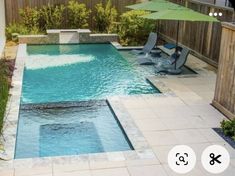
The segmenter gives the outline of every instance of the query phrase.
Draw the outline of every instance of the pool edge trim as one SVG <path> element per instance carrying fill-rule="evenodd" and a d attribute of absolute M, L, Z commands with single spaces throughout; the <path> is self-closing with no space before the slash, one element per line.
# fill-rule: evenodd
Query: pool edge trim
<path fill-rule="evenodd" d="M 25 57 L 27 57 L 27 48 L 26 44 L 19 44 L 16 58 L 15 62 L 15 66 L 12 78 L 12 84 L 11 82 L 12 87 L 10 89 L 9 95 L 9 99 L 7 105 L 6 111 L 4 119 L 3 133 L 1 139 L 3 142 L 5 152 L 7 155 L 8 163 L 13 164 L 14 157 L 15 151 L 16 139 L 18 122 L 20 105 L 20 99 L 22 90 L 23 78 L 24 67 L 25 61 Z M 0 160 L 0 166 L 3 161 Z"/>

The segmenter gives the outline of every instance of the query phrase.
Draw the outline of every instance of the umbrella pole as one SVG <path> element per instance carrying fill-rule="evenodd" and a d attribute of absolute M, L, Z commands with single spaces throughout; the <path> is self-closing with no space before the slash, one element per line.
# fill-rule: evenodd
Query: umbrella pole
<path fill-rule="evenodd" d="M 177 22 L 177 32 L 176 45 L 176 50 L 178 46 L 179 32 L 179 19 Z"/>
<path fill-rule="evenodd" d="M 157 32 L 159 35 L 159 20 L 157 20 Z"/>
<path fill-rule="evenodd" d="M 175 70 L 176 68 L 177 64 L 176 66 L 177 62 L 176 64 L 178 57 L 178 46 L 179 32 L 179 19 L 177 22 L 177 31 L 176 44 L 175 54 L 176 54 L 175 66 Z"/>

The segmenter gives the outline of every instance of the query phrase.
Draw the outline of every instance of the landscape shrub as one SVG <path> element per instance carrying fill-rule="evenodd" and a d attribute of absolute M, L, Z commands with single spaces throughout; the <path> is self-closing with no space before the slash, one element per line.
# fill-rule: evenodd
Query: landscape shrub
<path fill-rule="evenodd" d="M 21 9 L 19 10 L 20 20 L 21 24 L 29 29 L 37 28 L 38 30 L 39 26 L 39 18 L 40 18 L 39 14 L 39 10 L 37 8 L 33 8 L 27 7 L 25 9 Z"/>
<path fill-rule="evenodd" d="M 66 7 L 63 5 L 52 5 L 48 4 L 47 6 L 43 6 L 40 10 L 39 8 L 39 22 L 40 30 L 42 31 L 46 31 L 48 29 L 58 29 L 63 28 L 64 16 L 66 15 L 64 15 Z"/>
<path fill-rule="evenodd" d="M 6 62 L 7 61 L 3 60 L 4 59 L 0 60 L 0 135 L 2 132 L 2 130 L 4 118 L 6 107 L 8 99 L 8 95 L 10 84 L 9 77 L 12 76 L 12 72 L 14 67 L 12 67 L 10 62 Z"/>
<path fill-rule="evenodd" d="M 232 121 L 228 120 L 224 120 L 221 122 L 221 126 L 222 130 L 225 135 L 231 137 L 235 142 L 235 119 L 231 120 Z"/>
<path fill-rule="evenodd" d="M 80 28 L 84 28 L 88 27 L 88 19 L 91 12 L 91 11 L 87 9 L 86 5 L 82 3 L 78 3 L 78 2 L 74 0 L 70 0 L 67 7 L 68 13 L 68 23 L 70 28 L 75 29 Z"/>
<path fill-rule="evenodd" d="M 6 33 L 6 36 L 7 40 L 12 40 L 12 34 L 15 33 L 22 35 L 26 35 L 30 33 L 31 33 L 26 26 L 23 25 L 18 23 L 11 23 L 13 24 L 9 24 L 5 29 Z"/>
<path fill-rule="evenodd" d="M 120 34 L 121 40 L 121 44 L 124 45 L 140 45 L 144 44 L 145 41 L 146 43 L 146 38 L 150 32 L 154 30 L 156 26 L 155 27 L 155 22 L 152 20 L 145 19 L 139 17 L 150 13 L 151 12 L 148 12 L 140 10 L 132 10 L 134 11 L 129 11 L 125 13 L 122 14 L 120 18 L 120 23 L 118 31 L 119 36 Z"/>
<path fill-rule="evenodd" d="M 115 23 L 117 20 L 117 18 L 118 14 L 116 9 L 112 4 L 111 0 L 108 0 L 108 1 L 105 6 L 101 3 L 97 4 L 95 7 L 95 16 L 93 17 L 95 24 L 95 31 L 102 33 L 109 33 L 115 31 Z"/>
<path fill-rule="evenodd" d="M 19 11 L 21 19 L 18 23 L 14 23 L 7 26 L 6 31 L 7 39 L 10 40 L 12 39 L 12 33 L 17 33 L 22 35 L 31 34 L 41 34 L 46 33 L 46 29 L 61 29 L 66 28 L 70 29 L 87 28 L 88 26 L 88 20 L 90 16 L 91 11 L 87 8 L 85 4 L 77 2 L 76 0 L 70 0 L 67 5 L 46 5 L 41 8 L 30 8 L 28 7 Z M 119 18 L 116 8 L 112 5 L 111 0 L 108 0 L 106 4 L 100 3 L 95 6 L 95 10 L 93 18 L 94 22 L 94 31 L 101 33 L 118 33 L 120 37 L 120 43 L 123 45 L 143 45 L 149 33 L 155 29 L 155 21 L 142 18 L 140 16 L 151 13 L 144 11 L 140 10 L 130 11 L 123 13 Z M 117 23 L 117 18 L 119 20 Z"/>

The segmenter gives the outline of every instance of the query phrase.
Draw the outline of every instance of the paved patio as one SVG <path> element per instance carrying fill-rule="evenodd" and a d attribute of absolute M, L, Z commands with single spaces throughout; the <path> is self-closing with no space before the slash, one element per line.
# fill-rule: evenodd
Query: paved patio
<path fill-rule="evenodd" d="M 73 158 L 63 160 L 53 159 L 50 162 L 41 160 L 39 165 L 35 158 L 30 160 L 30 164 L 15 161 L 13 167 L 2 169 L 0 164 L 0 175 L 5 176 L 144 176 L 170 176 L 179 175 L 170 170 L 167 164 L 167 154 L 174 145 L 181 144 L 188 145 L 194 149 L 198 160 L 195 169 L 187 175 L 191 176 L 208 175 L 213 175 L 206 172 L 202 166 L 200 160 L 202 151 L 208 146 L 214 144 L 223 145 L 229 151 L 231 158 L 231 163 L 228 169 L 221 175 L 226 176 L 232 176 L 235 172 L 235 150 L 228 145 L 225 141 L 212 130 L 213 127 L 219 127 L 221 122 L 225 117 L 210 105 L 212 101 L 213 97 L 216 78 L 216 74 L 214 68 L 190 55 L 189 59 L 186 65 L 198 72 L 198 75 L 172 76 L 156 76 L 149 78 L 153 83 L 157 85 L 161 82 L 170 89 L 170 93 L 163 96 L 154 96 L 150 95 L 123 97 L 115 97 L 115 101 L 123 105 L 123 106 L 140 130 L 149 146 L 151 151 L 149 153 L 138 153 L 145 155 L 145 159 L 136 159 L 136 157 L 128 156 L 120 152 L 109 153 L 104 159 L 102 155 L 97 154 L 97 156 L 88 160 L 81 157 L 81 159 Z"/>

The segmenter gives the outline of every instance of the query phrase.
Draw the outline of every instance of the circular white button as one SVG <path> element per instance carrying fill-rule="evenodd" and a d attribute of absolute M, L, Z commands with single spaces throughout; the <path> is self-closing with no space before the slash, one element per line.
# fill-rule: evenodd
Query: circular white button
<path fill-rule="evenodd" d="M 168 164 L 171 169 L 175 172 L 180 174 L 184 174 L 189 172 L 195 167 L 196 161 L 196 157 L 195 153 L 189 146 L 183 145 L 178 145 L 171 149 L 171 150 L 168 154 Z"/>
<path fill-rule="evenodd" d="M 209 172 L 213 174 L 217 174 L 221 173 L 227 169 L 229 165 L 230 161 L 230 157 L 228 152 L 224 147 L 217 145 L 213 145 L 208 147 L 203 151 L 201 158 L 201 161 L 204 168 Z"/>

